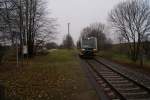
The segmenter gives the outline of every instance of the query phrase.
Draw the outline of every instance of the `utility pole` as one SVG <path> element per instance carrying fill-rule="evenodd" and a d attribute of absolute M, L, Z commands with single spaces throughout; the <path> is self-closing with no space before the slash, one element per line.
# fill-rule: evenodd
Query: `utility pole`
<path fill-rule="evenodd" d="M 70 33 L 70 23 L 68 23 L 68 36 Z"/>
<path fill-rule="evenodd" d="M 19 65 L 19 59 L 18 46 L 18 34 L 16 32 L 16 52 L 17 64 L 17 68 Z"/>
<path fill-rule="evenodd" d="M 68 42 L 67 40 L 68 43 L 67 44 L 69 50 L 69 42 L 70 30 L 70 23 L 68 23 L 68 40 L 67 38 Z"/>

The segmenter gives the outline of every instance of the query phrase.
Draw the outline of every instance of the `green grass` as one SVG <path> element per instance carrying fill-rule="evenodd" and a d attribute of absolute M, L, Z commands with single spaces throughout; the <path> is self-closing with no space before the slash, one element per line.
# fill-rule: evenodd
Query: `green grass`
<path fill-rule="evenodd" d="M 126 54 L 119 53 L 111 51 L 101 51 L 101 53 L 100 51 L 98 55 L 108 59 L 116 61 L 122 63 L 127 64 L 131 64 L 133 66 L 140 66 L 139 61 L 135 62 L 130 59 Z M 145 58 L 144 63 L 144 67 L 149 69 L 150 67 L 150 60 L 146 60 Z"/>
<path fill-rule="evenodd" d="M 112 59 L 116 60 L 120 60 L 118 59 L 123 60 L 129 62 L 131 61 L 128 57 L 127 55 L 119 53 L 108 51 L 102 51 L 98 53 L 100 54 L 99 55 L 103 57 Z"/>
<path fill-rule="evenodd" d="M 30 59 L 27 64 L 23 67 L 15 68 L 17 67 L 11 66 L 7 67 L 7 69 L 0 70 L 0 79 L 4 84 L 6 88 L 6 94 L 8 98 L 11 98 L 11 100 L 97 100 L 96 93 L 92 90 L 87 82 L 85 75 L 81 69 L 79 62 L 79 60 L 76 56 L 76 54 L 74 50 L 55 50 L 57 51 L 50 52 L 48 55 L 44 56 L 38 56 L 33 59 Z"/>

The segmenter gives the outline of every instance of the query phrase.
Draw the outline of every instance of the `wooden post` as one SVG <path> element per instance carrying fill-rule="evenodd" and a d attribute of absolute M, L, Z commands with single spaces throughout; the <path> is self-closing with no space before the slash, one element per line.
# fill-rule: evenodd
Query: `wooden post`
<path fill-rule="evenodd" d="M 5 100 L 5 88 L 1 83 L 0 86 L 0 100 Z"/>

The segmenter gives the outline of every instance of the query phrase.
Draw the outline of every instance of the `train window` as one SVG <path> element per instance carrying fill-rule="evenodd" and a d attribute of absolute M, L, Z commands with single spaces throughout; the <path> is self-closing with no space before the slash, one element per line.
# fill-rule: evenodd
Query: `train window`
<path fill-rule="evenodd" d="M 82 40 L 82 48 L 96 48 L 96 46 L 95 39 L 86 39 Z"/>

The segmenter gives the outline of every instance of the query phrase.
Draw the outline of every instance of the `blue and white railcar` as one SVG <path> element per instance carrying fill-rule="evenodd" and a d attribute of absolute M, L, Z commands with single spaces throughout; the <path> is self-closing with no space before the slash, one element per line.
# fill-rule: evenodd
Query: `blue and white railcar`
<path fill-rule="evenodd" d="M 85 38 L 81 38 L 80 43 L 80 56 L 94 56 L 97 51 L 97 38 L 93 37 L 89 37 Z"/>

